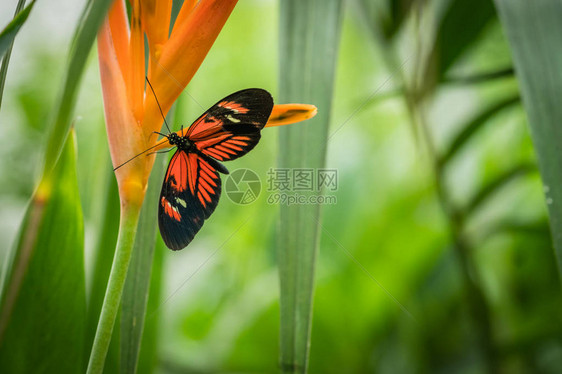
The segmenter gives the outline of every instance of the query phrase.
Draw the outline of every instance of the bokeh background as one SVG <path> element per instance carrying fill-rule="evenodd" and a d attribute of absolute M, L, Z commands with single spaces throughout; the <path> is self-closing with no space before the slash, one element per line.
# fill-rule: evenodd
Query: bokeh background
<path fill-rule="evenodd" d="M 415 46 L 431 39 L 432 18 L 446 2 L 428 2 L 427 16 L 405 21 L 393 37 L 395 65 L 389 64 L 389 48 L 371 26 L 384 9 L 380 2 L 347 1 L 344 9 L 326 167 L 338 170 L 337 203 L 323 206 L 321 241 L 317 265 L 310 362 L 310 373 L 483 372 L 491 360 L 506 372 L 556 373 L 562 366 L 562 309 L 559 280 L 547 222 L 546 205 L 524 111 L 517 100 L 518 88 L 512 73 L 509 47 L 495 14 L 465 49 L 425 105 L 425 123 L 413 122 L 398 78 L 415 70 Z M 260 198 L 250 205 L 236 205 L 224 195 L 216 211 L 187 250 L 171 253 L 158 238 L 155 261 L 164 263 L 146 317 L 157 337 L 156 373 L 269 373 L 278 371 L 279 290 L 274 245 L 279 206 L 267 203 L 267 171 L 277 165 L 278 128 L 265 129 L 259 146 L 247 156 L 227 164 L 228 169 L 252 168 L 263 182 Z M 72 34 L 84 2 L 58 0 L 38 3 L 17 39 L 10 65 L 0 119 L 0 261 L 4 264 L 40 171 L 46 121 L 60 89 Z M 176 104 L 175 126 L 188 125 L 203 111 L 225 95 L 243 88 L 262 87 L 277 95 L 279 65 L 285 63 L 279 53 L 279 2 L 271 0 L 241 0 L 192 82 Z M 93 252 L 99 234 L 110 167 L 96 54 L 93 50 L 84 78 L 74 121 L 78 143 L 78 171 L 85 222 L 87 286 L 91 287 Z M 445 165 L 438 159 L 485 110 L 513 96 L 513 102 L 474 125 Z M 7 0 L 0 2 L 0 25 L 10 21 L 17 1 Z M 466 78 L 494 71 L 505 72 L 492 79 L 471 80 Z"/>

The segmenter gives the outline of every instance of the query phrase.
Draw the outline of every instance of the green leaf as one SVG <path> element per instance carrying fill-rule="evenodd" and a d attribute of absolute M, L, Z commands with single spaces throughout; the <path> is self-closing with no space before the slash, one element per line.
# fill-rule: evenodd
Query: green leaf
<path fill-rule="evenodd" d="M 466 50 L 474 44 L 487 24 L 495 17 L 495 11 L 492 0 L 452 0 L 440 22 L 438 27 L 436 40 L 430 55 L 431 64 L 428 64 L 428 72 L 434 72 L 434 77 L 439 81 Z"/>
<path fill-rule="evenodd" d="M 447 164 L 472 137 L 475 134 L 495 115 L 502 110 L 519 103 L 520 99 L 519 95 L 508 97 L 485 109 L 463 126 L 461 131 L 453 140 L 448 148 L 441 157 L 440 162 L 441 166 Z"/>
<path fill-rule="evenodd" d="M 73 44 L 71 49 L 69 63 L 66 73 L 63 90 L 57 102 L 47 144 L 45 161 L 43 175 L 49 174 L 60 153 L 60 151 L 71 125 L 71 119 L 74 109 L 83 71 L 90 51 L 99 29 L 113 0 L 89 0 L 83 12 L 74 35 Z"/>
<path fill-rule="evenodd" d="M 328 137 L 328 131 L 334 82 L 334 76 L 341 25 L 342 4 L 341 0 L 313 1 L 290 0 L 281 2 L 280 29 L 280 102 L 295 102 L 310 103 L 318 106 L 318 113 L 316 117 L 306 122 L 280 128 L 280 149 L 279 168 L 320 168 L 324 166 Z M 319 237 L 320 205 L 282 205 L 281 210 L 277 254 L 280 276 L 281 339 L 280 348 L 280 363 L 283 373 L 306 373 L 310 340 L 314 278 L 314 269 Z"/>
<path fill-rule="evenodd" d="M 533 142 L 538 158 L 539 168 L 544 186 L 554 247 L 557 255 L 559 271 L 562 275 L 562 157 L 560 151 L 560 144 L 562 137 L 562 106 L 559 101 L 562 96 L 562 23 L 559 18 L 562 13 L 562 2 L 558 0 L 529 1 L 525 0 L 495 0 L 503 27 L 506 32 L 512 52 L 517 77 L 519 81 L 523 104 L 529 120 Z"/>
<path fill-rule="evenodd" d="M 449 76 L 444 78 L 442 82 L 443 84 L 459 86 L 466 86 L 479 84 L 481 83 L 486 84 L 500 79 L 511 78 L 514 76 L 514 71 L 512 67 L 505 68 L 488 72 L 473 74 L 475 75 L 459 76 Z M 369 98 L 365 104 L 365 107 L 376 105 L 389 99 L 393 99 L 404 94 L 404 87 L 401 86 L 396 88 L 384 91 L 384 90 Z"/>
<path fill-rule="evenodd" d="M 501 222 L 496 225 L 491 225 L 484 234 L 484 238 L 488 238 L 494 235 L 509 233 L 513 235 L 522 235 L 535 236 L 542 239 L 546 238 L 550 239 L 549 234 L 550 233 L 548 223 L 546 219 L 532 222 L 527 222 L 511 221 Z"/>
<path fill-rule="evenodd" d="M 140 374 L 149 374 L 154 372 L 159 362 L 158 350 L 159 324 L 160 322 L 158 310 L 161 305 L 162 280 L 164 260 L 164 255 L 168 249 L 161 240 L 157 240 L 157 245 L 153 256 L 152 271 L 150 281 L 149 295 L 146 310 L 145 324 L 143 332 L 138 362 L 137 372 Z"/>
<path fill-rule="evenodd" d="M 391 41 L 397 34 L 410 13 L 416 0 L 387 0 L 382 2 L 378 0 L 356 0 L 357 5 L 371 31 L 377 34 L 377 38 L 383 38 L 387 41 Z"/>
<path fill-rule="evenodd" d="M 62 154 L 53 172 L 51 181 L 44 182 L 35 193 L 28 207 L 3 289 L 0 313 L 0 366 L 4 373 L 75 373 L 83 371 L 84 338 L 86 319 L 85 285 L 83 247 L 83 221 L 77 182 L 74 133 L 70 133 Z"/>
<path fill-rule="evenodd" d="M 16 9 L 14 18 L 10 23 L 0 34 L 0 59 L 2 59 L 2 64 L 0 68 L 0 108 L 2 101 L 4 88 L 9 62 L 15 38 L 19 30 L 26 20 L 35 2 L 35 0 L 26 8 L 22 9 L 25 5 L 25 0 L 19 0 Z"/>
<path fill-rule="evenodd" d="M 474 196 L 467 205 L 467 206 L 463 214 L 468 215 L 479 208 L 483 203 L 505 185 L 514 180 L 520 177 L 536 171 L 536 166 L 532 164 L 520 164 L 498 175 L 482 187 Z"/>
<path fill-rule="evenodd" d="M 86 355 L 89 355 L 96 331 L 111 268 L 117 241 L 119 223 L 116 217 L 119 217 L 120 211 L 120 206 L 117 183 L 109 157 L 106 156 L 105 164 L 106 166 L 104 202 L 104 210 L 97 242 L 94 252 L 95 254 L 92 283 L 89 295 L 87 328 L 85 349 Z M 114 368 L 115 372 L 119 366 L 119 345 L 115 345 L 113 340 L 119 340 L 115 330 L 112 339 L 112 343 L 106 361 L 106 368 Z"/>
<path fill-rule="evenodd" d="M 34 0 L 24 9 L 18 13 L 16 15 L 12 21 L 4 28 L 0 34 L 0 58 L 3 58 L 8 51 L 11 47 L 17 34 L 27 19 L 31 10 L 35 4 L 35 0 Z M 18 9 L 22 9 L 21 8 L 25 2 L 21 0 L 18 4 Z"/>
<path fill-rule="evenodd" d="M 397 34 L 410 12 L 413 7 L 415 0 L 388 0 L 390 4 L 391 23 L 385 28 L 387 37 L 393 37 Z"/>
<path fill-rule="evenodd" d="M 448 76 L 443 79 L 443 83 L 454 85 L 470 85 L 482 83 L 488 83 L 497 79 L 512 78 L 514 75 L 514 71 L 512 66 L 507 67 L 488 72 L 480 73 L 468 76 Z"/>

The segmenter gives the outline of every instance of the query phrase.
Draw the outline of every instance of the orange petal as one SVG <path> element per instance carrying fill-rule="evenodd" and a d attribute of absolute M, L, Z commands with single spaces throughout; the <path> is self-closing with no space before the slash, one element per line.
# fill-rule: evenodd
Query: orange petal
<path fill-rule="evenodd" d="M 128 20 L 123 0 L 116 0 L 113 4 L 108 14 L 108 19 L 111 32 L 111 36 L 117 57 L 121 70 L 122 75 L 126 74 L 130 67 L 129 54 L 128 56 L 129 42 L 129 35 Z"/>
<path fill-rule="evenodd" d="M 114 167 L 122 163 L 147 148 L 147 143 L 141 127 L 137 123 L 129 104 L 127 89 L 124 79 L 121 73 L 115 47 L 112 42 L 110 26 L 107 21 L 100 29 L 98 36 L 98 53 L 100 76 L 102 85 L 105 119 L 111 156 Z M 139 157 L 118 170 L 116 174 L 122 201 L 138 203 L 142 201 L 151 164 L 147 157 Z"/>
<path fill-rule="evenodd" d="M 317 113 L 317 109 L 314 105 L 304 104 L 279 104 L 275 105 L 265 127 L 271 127 L 285 125 L 303 121 L 314 117 Z"/>
<path fill-rule="evenodd" d="M 183 25 L 191 14 L 193 10 L 197 4 L 197 0 L 184 0 L 184 1 L 176 19 L 174 25 L 172 32 L 172 36 L 180 27 L 179 25 Z"/>
<path fill-rule="evenodd" d="M 143 24 L 143 28 L 147 36 L 149 47 L 151 54 L 157 54 L 163 45 L 168 39 L 172 6 L 172 0 L 141 0 L 141 15 Z"/>
<path fill-rule="evenodd" d="M 127 86 L 129 95 L 129 102 L 136 119 L 140 124 L 143 118 L 144 106 L 145 67 L 144 36 L 141 26 L 141 13 L 140 0 L 133 0 L 131 19 L 131 33 L 129 51 L 131 67 L 125 76 L 128 76 L 128 82 Z"/>
<path fill-rule="evenodd" d="M 149 68 L 149 78 L 153 86 L 164 113 L 166 114 L 174 102 L 192 78 L 204 59 L 232 11 L 238 0 L 201 0 L 186 19 L 181 23 L 175 25 L 174 32 L 163 48 L 159 61 Z M 161 116 L 153 96 L 147 94 L 145 100 L 145 108 L 144 129 L 149 133 L 160 129 L 162 122 Z"/>

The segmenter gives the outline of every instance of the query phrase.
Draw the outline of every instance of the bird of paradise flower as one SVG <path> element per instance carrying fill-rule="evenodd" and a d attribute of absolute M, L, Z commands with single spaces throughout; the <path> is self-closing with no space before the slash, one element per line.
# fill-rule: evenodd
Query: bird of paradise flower
<path fill-rule="evenodd" d="M 149 148 L 155 150 L 172 147 L 167 138 L 159 139 L 153 134 L 161 129 L 163 120 L 159 105 L 164 116 L 195 74 L 228 18 L 238 0 L 185 0 L 170 32 L 172 0 L 131 0 L 131 13 L 129 22 L 123 0 L 115 0 L 98 35 L 98 55 L 106 124 L 111 156 L 114 167 Z M 99 373 L 103 371 L 104 363 L 121 297 L 133 246 L 138 220 L 154 159 L 154 155 L 134 158 L 127 167 L 116 170 L 121 206 L 118 242 L 88 367 L 88 373 Z M 266 126 L 286 125 L 313 117 L 316 113 L 315 106 L 303 104 L 285 104 L 274 106 Z M 145 77 L 149 80 L 158 96 L 158 103 L 155 96 L 146 92 Z M 148 44 L 148 70 L 145 64 L 145 34 Z"/>

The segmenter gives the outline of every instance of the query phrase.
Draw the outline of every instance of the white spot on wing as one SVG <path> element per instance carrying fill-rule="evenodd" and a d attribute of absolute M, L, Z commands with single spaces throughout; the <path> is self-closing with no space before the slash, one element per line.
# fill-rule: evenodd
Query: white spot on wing
<path fill-rule="evenodd" d="M 177 203 L 178 203 L 185 208 L 187 207 L 187 205 L 185 201 L 186 200 L 181 199 L 177 197 L 175 199 Z"/>
<path fill-rule="evenodd" d="M 233 117 L 231 114 L 227 114 L 225 117 L 232 122 L 237 123 L 241 122 L 242 121 L 238 119 Z M 239 112 L 235 110 L 234 110 L 233 111 L 237 113 Z"/>

